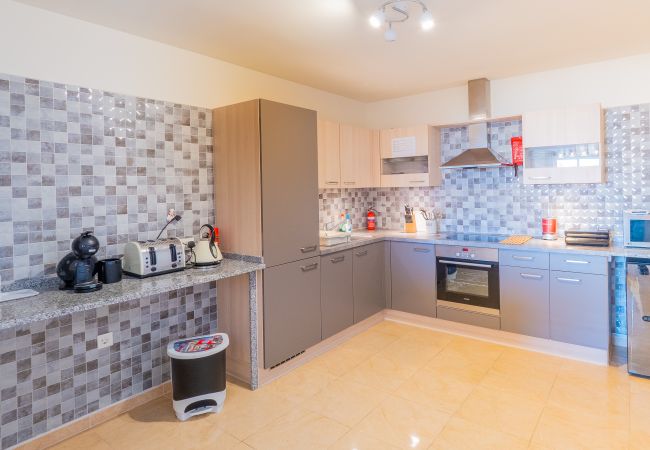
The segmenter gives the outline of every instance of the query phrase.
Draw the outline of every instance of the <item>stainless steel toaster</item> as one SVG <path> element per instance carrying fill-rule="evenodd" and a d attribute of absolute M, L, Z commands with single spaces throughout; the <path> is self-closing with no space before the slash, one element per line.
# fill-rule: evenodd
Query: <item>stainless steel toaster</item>
<path fill-rule="evenodd" d="M 125 245 L 122 265 L 124 273 L 141 278 L 153 276 L 183 270 L 185 269 L 185 262 L 184 247 L 179 238 L 169 238 L 152 241 L 137 241 L 129 242 Z"/>

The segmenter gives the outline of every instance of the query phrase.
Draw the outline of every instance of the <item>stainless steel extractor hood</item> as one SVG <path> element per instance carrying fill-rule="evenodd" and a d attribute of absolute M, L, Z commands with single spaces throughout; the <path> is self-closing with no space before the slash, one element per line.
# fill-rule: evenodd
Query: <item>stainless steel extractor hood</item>
<path fill-rule="evenodd" d="M 498 167 L 507 163 L 497 154 L 491 150 L 486 120 L 490 118 L 490 81 L 482 77 L 482 79 L 472 80 L 468 82 L 469 115 L 471 120 L 480 120 L 484 122 L 468 125 L 469 148 L 457 156 L 444 163 L 441 168 L 445 169 L 487 167 Z"/>

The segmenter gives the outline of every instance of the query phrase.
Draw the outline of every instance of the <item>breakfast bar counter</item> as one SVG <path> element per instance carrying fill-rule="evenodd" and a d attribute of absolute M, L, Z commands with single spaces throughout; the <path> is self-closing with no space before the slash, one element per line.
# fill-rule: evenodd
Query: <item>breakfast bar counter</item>
<path fill-rule="evenodd" d="M 58 279 L 28 280 L 22 284 L 14 283 L 12 289 L 31 288 L 41 293 L 35 296 L 0 303 L 0 391 L 3 395 L 0 440 L 9 446 L 83 418 L 119 402 L 147 392 L 149 396 L 162 395 L 163 385 L 169 381 L 171 376 L 167 345 L 177 339 L 226 331 L 231 337 L 227 357 L 236 356 L 251 362 L 240 366 L 239 376 L 253 388 L 257 388 L 257 278 L 264 267 L 260 258 L 227 254 L 218 266 L 205 269 L 190 269 L 143 279 L 124 277 L 120 282 L 104 285 L 101 290 L 90 293 L 76 293 L 58 290 Z M 250 311 L 250 317 L 233 327 L 228 324 L 229 282 L 242 286 L 242 310 Z M 20 403 L 25 396 L 30 397 L 26 407 Z"/>
<path fill-rule="evenodd" d="M 136 300 L 148 296 L 246 274 L 253 273 L 264 268 L 263 264 L 254 258 L 244 257 L 240 258 L 226 258 L 216 267 L 186 270 L 142 279 L 125 275 L 121 282 L 104 285 L 101 290 L 89 293 L 75 293 L 71 291 L 58 290 L 59 278 L 48 279 L 41 283 L 41 287 L 33 286 L 40 293 L 36 296 L 0 303 L 0 330 L 44 320 L 52 319 L 74 313 L 91 310 L 104 306 Z"/>

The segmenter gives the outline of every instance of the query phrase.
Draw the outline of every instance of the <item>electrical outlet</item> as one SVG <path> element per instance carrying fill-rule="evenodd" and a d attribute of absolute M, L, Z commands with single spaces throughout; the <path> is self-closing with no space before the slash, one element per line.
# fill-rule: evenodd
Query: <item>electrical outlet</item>
<path fill-rule="evenodd" d="M 114 333 L 110 332 L 105 334 L 97 336 L 97 345 L 98 349 L 109 347 L 113 345 L 113 334 Z"/>
<path fill-rule="evenodd" d="M 168 222 L 172 220 L 176 216 L 175 209 L 171 208 L 168 210 L 167 219 Z"/>

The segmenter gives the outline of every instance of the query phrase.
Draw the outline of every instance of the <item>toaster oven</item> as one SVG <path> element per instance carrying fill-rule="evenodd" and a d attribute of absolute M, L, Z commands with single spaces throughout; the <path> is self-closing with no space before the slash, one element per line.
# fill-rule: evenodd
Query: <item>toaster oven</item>
<path fill-rule="evenodd" d="M 624 246 L 629 247 L 641 247 L 650 248 L 650 211 L 646 210 L 628 210 L 624 212 L 623 230 L 624 236 Z"/>

